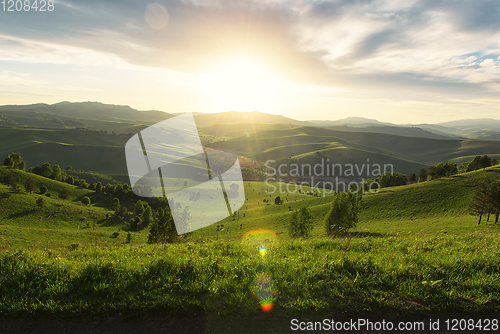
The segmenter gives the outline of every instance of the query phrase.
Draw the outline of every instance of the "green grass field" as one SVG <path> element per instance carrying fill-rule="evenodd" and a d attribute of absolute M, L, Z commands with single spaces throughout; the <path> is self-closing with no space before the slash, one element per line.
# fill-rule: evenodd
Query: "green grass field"
<path fill-rule="evenodd" d="M 71 317 L 117 314 L 128 316 L 150 314 L 191 315 L 196 313 L 220 317 L 251 316 L 262 312 L 259 302 L 266 298 L 273 301 L 273 314 L 290 315 L 310 315 L 333 311 L 354 316 L 366 313 L 416 315 L 444 312 L 467 315 L 491 314 L 500 311 L 500 268 L 497 259 L 500 254 L 500 226 L 485 221 L 479 226 L 476 217 L 468 215 L 467 209 L 473 187 L 484 178 L 492 180 L 500 178 L 500 166 L 429 182 L 385 189 L 379 194 L 366 195 L 359 225 L 347 237 L 331 239 L 325 236 L 323 220 L 334 195 L 281 194 L 283 205 L 274 205 L 275 194 L 266 193 L 270 188 L 264 182 L 245 182 L 246 203 L 235 216 L 195 232 L 175 244 L 147 245 L 148 227 L 132 232 L 132 243 L 126 243 L 127 224 L 106 217 L 108 202 L 93 192 L 35 176 L 37 185 L 46 185 L 56 198 L 59 187 L 67 187 L 71 194 L 67 201 L 49 197 L 42 209 L 34 204 L 39 194 L 15 193 L 5 185 L 0 185 L 0 240 L 3 251 L 0 255 L 0 316 L 8 317 L 45 315 Z M 289 212 L 305 205 L 309 207 L 316 221 L 312 236 L 305 240 L 293 240 L 286 234 Z M 83 196 L 91 196 L 93 204 L 86 207 L 79 202 Z M 260 246 L 266 248 L 265 257 L 259 250 Z M 112 237 L 112 232 L 120 232 L 117 238 Z M 20 179 L 27 173 L 17 172 Z M 0 174 L 8 170 L 0 168 Z"/>

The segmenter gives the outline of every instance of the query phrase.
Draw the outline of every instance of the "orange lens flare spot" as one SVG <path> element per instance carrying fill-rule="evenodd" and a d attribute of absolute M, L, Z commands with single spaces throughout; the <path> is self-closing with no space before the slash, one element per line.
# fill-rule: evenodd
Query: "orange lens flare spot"
<path fill-rule="evenodd" d="M 269 303 L 261 303 L 261 309 L 265 312 L 270 312 L 273 308 L 273 303 L 271 302 Z"/>

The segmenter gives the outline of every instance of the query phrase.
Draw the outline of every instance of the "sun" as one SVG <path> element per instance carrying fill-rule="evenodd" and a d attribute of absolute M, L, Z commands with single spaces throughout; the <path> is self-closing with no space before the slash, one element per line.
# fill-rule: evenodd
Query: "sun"
<path fill-rule="evenodd" d="M 211 101 L 213 109 L 217 111 L 254 111 L 269 112 L 274 108 L 280 95 L 280 84 L 271 72 L 257 63 L 243 59 L 227 62 L 215 67 L 207 76 L 205 84 L 205 89 Z"/>

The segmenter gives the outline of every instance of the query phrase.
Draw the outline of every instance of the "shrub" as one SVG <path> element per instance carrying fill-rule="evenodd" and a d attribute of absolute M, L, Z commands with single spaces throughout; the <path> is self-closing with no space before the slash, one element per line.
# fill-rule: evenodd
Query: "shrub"
<path fill-rule="evenodd" d="M 59 192 L 59 198 L 62 199 L 67 199 L 69 197 L 69 193 L 67 189 L 66 188 L 62 188 Z"/>
<path fill-rule="evenodd" d="M 275 201 L 274 201 L 276 205 L 279 205 L 283 203 L 283 200 L 279 197 L 281 196 L 277 196 L 275 199 Z"/>
<path fill-rule="evenodd" d="M 39 207 L 43 207 L 45 204 L 45 199 L 43 197 L 39 197 L 36 201 L 36 205 Z"/>
<path fill-rule="evenodd" d="M 129 233 L 128 231 L 126 239 L 126 243 L 130 243 L 132 239 L 132 235 L 130 231 Z"/>
<path fill-rule="evenodd" d="M 50 192 L 46 192 L 48 193 L 45 193 L 46 198 L 47 197 L 51 197 L 51 193 Z"/>
<path fill-rule="evenodd" d="M 301 237 L 305 238 L 308 237 L 313 227 L 313 218 L 308 208 L 304 206 L 301 209 L 293 211 L 290 217 L 289 224 L 289 235 L 295 238 Z"/>
<path fill-rule="evenodd" d="M 25 183 L 25 188 L 27 192 L 30 192 L 30 194 L 36 189 L 36 185 L 34 180 L 30 178 L 28 178 Z"/>
<path fill-rule="evenodd" d="M 41 186 L 40 189 L 40 194 L 44 194 L 47 193 L 48 190 L 46 186 Z"/>
<path fill-rule="evenodd" d="M 110 210 L 115 211 L 115 215 L 116 213 L 117 215 L 120 208 L 120 200 L 118 198 L 114 197 L 111 202 Z"/>
<path fill-rule="evenodd" d="M 68 247 L 69 250 L 72 251 L 76 250 L 78 249 L 80 245 L 77 243 L 73 244 L 70 244 Z"/>
<path fill-rule="evenodd" d="M 88 205 L 91 204 L 91 201 L 89 197 L 88 196 L 84 196 L 81 201 L 84 205 Z"/>
<path fill-rule="evenodd" d="M 114 232 L 111 237 L 113 238 L 117 238 L 119 236 L 119 232 Z"/>

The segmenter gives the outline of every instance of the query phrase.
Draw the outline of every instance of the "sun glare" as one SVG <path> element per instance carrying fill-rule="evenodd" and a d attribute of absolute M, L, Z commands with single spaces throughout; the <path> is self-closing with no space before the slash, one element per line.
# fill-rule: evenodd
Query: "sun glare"
<path fill-rule="evenodd" d="M 245 60 L 238 60 L 218 66 L 208 74 L 205 89 L 212 103 L 212 108 L 216 111 L 227 111 L 231 110 L 242 111 L 255 111 L 268 112 L 272 110 L 275 106 L 280 94 L 280 84 L 269 71 L 255 63 Z"/>

